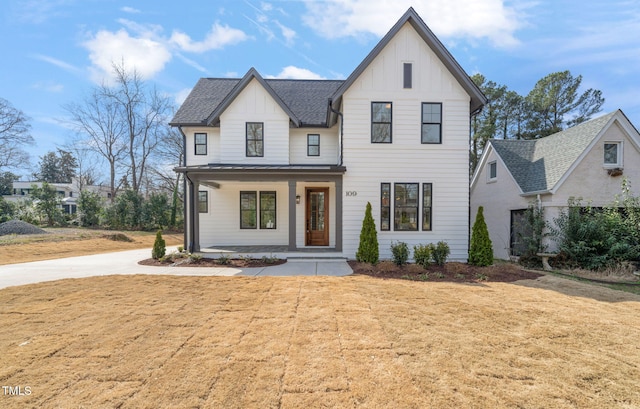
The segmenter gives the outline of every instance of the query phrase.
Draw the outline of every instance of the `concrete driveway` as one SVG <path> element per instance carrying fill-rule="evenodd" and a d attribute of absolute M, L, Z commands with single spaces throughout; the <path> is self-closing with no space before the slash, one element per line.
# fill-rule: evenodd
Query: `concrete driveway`
<path fill-rule="evenodd" d="M 284 264 L 275 266 L 247 268 L 242 269 L 225 267 L 203 267 L 193 268 L 159 267 L 139 265 L 138 261 L 149 258 L 152 249 L 135 250 L 93 255 L 0 266 L 0 288 L 70 278 L 79 278 L 108 275 L 123 275 L 142 274 L 196 276 L 313 276 L 317 275 L 332 276 L 343 276 L 352 274 L 351 267 L 343 260 L 291 260 Z M 167 253 L 174 252 L 176 248 L 167 248 Z"/>

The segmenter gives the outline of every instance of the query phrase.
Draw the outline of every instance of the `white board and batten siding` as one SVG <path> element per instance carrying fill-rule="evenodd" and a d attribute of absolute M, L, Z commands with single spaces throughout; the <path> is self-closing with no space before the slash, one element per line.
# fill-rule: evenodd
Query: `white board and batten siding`
<path fill-rule="evenodd" d="M 289 164 L 289 117 L 280 106 L 257 80 L 253 79 L 220 116 L 221 141 L 220 143 L 221 157 L 224 163 L 261 164 Z M 259 122 L 263 124 L 264 157 L 246 157 L 246 126 L 247 122 Z"/>
<path fill-rule="evenodd" d="M 339 146 L 338 125 L 331 128 L 291 128 L 289 132 L 289 140 L 290 164 L 320 164 L 324 165 L 329 164 L 338 164 L 339 158 Z M 307 135 L 314 134 L 320 135 L 320 156 L 308 156 L 307 143 Z"/>
<path fill-rule="evenodd" d="M 469 202 L 468 165 L 469 107 L 470 97 L 411 26 L 407 23 L 345 93 L 343 101 L 344 125 L 344 164 L 347 170 L 343 180 L 344 225 L 343 236 L 345 257 L 354 257 L 357 250 L 366 203 L 371 203 L 378 234 L 381 259 L 391 258 L 390 246 L 393 241 L 405 241 L 412 250 L 413 245 L 446 241 L 451 249 L 450 260 L 466 261 L 468 257 L 468 206 Z M 381 183 L 391 183 L 393 201 L 394 183 L 420 183 L 419 221 L 422 216 L 422 183 L 432 183 L 432 231 L 393 231 L 393 208 L 391 219 L 391 231 L 380 231 L 380 215 Z M 442 103 L 442 144 L 421 144 L 421 107 L 423 102 Z M 392 102 L 392 143 L 371 143 L 371 106 L 371 102 Z M 403 89 L 403 62 L 413 63 L 413 83 L 411 89 Z"/>
<path fill-rule="evenodd" d="M 219 163 L 221 158 L 220 145 L 220 128 L 208 127 L 183 127 L 182 129 L 186 137 L 186 161 L 190 166 L 201 165 L 205 165 L 211 163 Z M 207 155 L 195 155 L 195 133 L 205 133 L 207 136 Z"/>

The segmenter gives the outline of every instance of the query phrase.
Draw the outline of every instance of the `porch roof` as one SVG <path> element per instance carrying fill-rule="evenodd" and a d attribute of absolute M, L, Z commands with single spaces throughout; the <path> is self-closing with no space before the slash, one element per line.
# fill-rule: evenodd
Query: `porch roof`
<path fill-rule="evenodd" d="M 296 164 L 286 165 L 264 164 L 208 164 L 206 165 L 198 165 L 177 167 L 173 170 L 179 173 L 188 173 L 191 175 L 211 176 L 216 175 L 269 175 L 280 174 L 297 175 L 316 174 L 339 175 L 346 173 L 346 167 L 341 165 L 304 165 Z"/>

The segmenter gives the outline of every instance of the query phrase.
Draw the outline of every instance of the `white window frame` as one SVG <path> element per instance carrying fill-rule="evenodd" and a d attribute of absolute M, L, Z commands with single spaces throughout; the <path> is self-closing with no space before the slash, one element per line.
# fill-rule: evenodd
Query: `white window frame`
<path fill-rule="evenodd" d="M 603 145 L 603 166 L 606 168 L 623 168 L 623 146 L 622 141 L 605 141 Z M 605 151 L 606 145 L 617 145 L 617 163 L 607 163 L 605 160 Z"/>
<path fill-rule="evenodd" d="M 497 161 L 493 161 L 489 162 L 487 166 L 487 182 L 495 182 L 497 179 Z M 495 170 L 495 176 L 492 176 L 492 166 Z"/>

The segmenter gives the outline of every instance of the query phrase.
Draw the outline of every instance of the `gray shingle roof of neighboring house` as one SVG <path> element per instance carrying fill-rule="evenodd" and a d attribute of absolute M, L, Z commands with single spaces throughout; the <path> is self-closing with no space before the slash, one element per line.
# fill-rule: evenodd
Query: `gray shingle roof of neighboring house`
<path fill-rule="evenodd" d="M 575 126 L 555 134 L 536 140 L 490 140 L 491 145 L 500 157 L 520 187 L 523 193 L 540 192 L 552 190 L 585 150 L 600 133 L 618 111 L 608 114 Z"/>
<path fill-rule="evenodd" d="M 266 79 L 264 81 L 300 122 L 300 126 L 326 126 L 329 101 L 330 96 L 338 89 L 343 82 L 342 80 L 302 80 Z M 213 78 L 201 78 L 197 83 L 169 124 L 174 125 L 206 125 L 210 116 L 224 103 L 226 98 L 234 93 L 243 79 Z M 250 73 L 258 74 L 252 69 Z"/>

